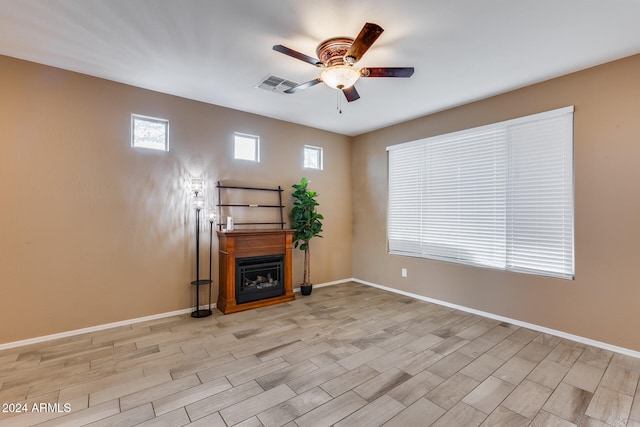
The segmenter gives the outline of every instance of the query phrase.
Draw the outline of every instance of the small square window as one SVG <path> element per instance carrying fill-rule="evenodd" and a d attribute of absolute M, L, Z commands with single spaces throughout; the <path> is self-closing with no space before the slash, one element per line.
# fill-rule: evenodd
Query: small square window
<path fill-rule="evenodd" d="M 131 146 L 135 147 L 166 151 L 169 151 L 169 137 L 168 132 L 169 124 L 168 120 L 132 114 L 131 119 Z"/>
<path fill-rule="evenodd" d="M 304 148 L 304 168 L 323 170 L 323 149 L 320 147 L 305 145 Z"/>
<path fill-rule="evenodd" d="M 259 137 L 245 134 L 235 133 L 234 136 L 234 159 L 247 160 L 256 162 L 260 162 L 259 155 Z"/>

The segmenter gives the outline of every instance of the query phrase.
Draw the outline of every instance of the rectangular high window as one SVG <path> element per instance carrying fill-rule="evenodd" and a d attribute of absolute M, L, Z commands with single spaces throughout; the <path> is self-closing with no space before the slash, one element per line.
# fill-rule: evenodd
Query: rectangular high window
<path fill-rule="evenodd" d="M 169 151 L 169 124 L 168 120 L 132 114 L 131 119 L 131 147 L 159 150 L 164 151 Z"/>
<path fill-rule="evenodd" d="M 304 148 L 304 160 L 303 164 L 304 168 L 322 170 L 323 168 L 323 149 L 320 147 L 305 145 Z"/>
<path fill-rule="evenodd" d="M 556 110 L 480 127 L 388 147 L 388 249 L 391 254 L 420 257 L 533 274 L 572 279 L 574 275 L 573 106 Z"/>
<path fill-rule="evenodd" d="M 257 136 L 238 133 L 234 133 L 234 159 L 245 160 L 256 162 L 260 162 L 259 137 Z"/>

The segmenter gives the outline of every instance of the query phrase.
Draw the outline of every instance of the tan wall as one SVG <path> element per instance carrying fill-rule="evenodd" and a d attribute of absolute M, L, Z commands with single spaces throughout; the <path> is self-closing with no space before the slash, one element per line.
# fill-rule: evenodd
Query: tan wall
<path fill-rule="evenodd" d="M 326 217 L 324 238 L 312 242 L 313 283 L 320 283 L 352 277 L 351 262 L 352 213 L 351 208 L 351 157 L 350 138 L 283 122 L 0 56 L 0 237 L 0 343 L 8 342 L 192 307 L 195 297 L 190 282 L 195 276 L 194 214 L 186 188 L 189 176 L 203 174 L 211 187 L 218 180 L 254 185 L 285 188 L 286 205 L 290 206 L 291 185 L 305 175 L 312 180 L 310 187 L 319 192 L 320 210 Z M 129 140 L 131 112 L 170 119 L 170 153 L 131 149 Z M 234 130 L 261 136 L 262 160 L 258 165 L 232 160 L 232 137 Z M 324 172 L 303 170 L 301 153 L 303 144 L 322 146 L 325 154 Z M 294 251 L 294 287 L 302 280 L 302 252 Z M 203 233 L 203 262 L 208 276 L 208 233 Z"/>
<path fill-rule="evenodd" d="M 351 138 L 0 56 L 0 195 L 0 314 L 2 343 L 192 307 L 194 295 L 189 283 L 194 277 L 194 217 L 186 187 L 188 176 L 204 174 L 210 186 L 217 180 L 285 187 L 288 205 L 289 186 L 305 174 L 312 180 L 312 188 L 320 193 L 321 211 L 326 217 L 324 238 L 313 242 L 313 283 L 320 283 L 352 277 L 640 351 L 640 336 L 634 327 L 640 323 L 640 289 L 635 274 L 638 252 L 640 202 L 634 184 L 640 181 L 640 119 L 639 55 L 364 135 Z M 576 281 L 568 281 L 504 272 L 386 254 L 386 146 L 556 108 L 575 104 L 576 254 Z M 135 150 L 129 147 L 130 113 L 168 118 L 171 122 L 171 152 L 163 153 Z M 231 160 L 232 132 L 237 131 L 261 135 L 262 163 L 255 165 Z M 301 168 L 300 149 L 306 143 L 325 148 L 325 171 L 312 173 Z M 294 284 L 301 280 L 302 255 L 296 250 L 294 261 Z M 203 233 L 203 261 L 206 269 L 207 233 Z M 409 278 L 400 278 L 402 267 L 408 268 Z"/>
<path fill-rule="evenodd" d="M 637 189 L 640 175 L 640 56 L 634 56 L 485 100 L 356 137 L 353 144 L 354 232 L 353 277 L 398 289 L 569 333 L 618 346 L 640 351 L 640 309 L 640 281 L 638 277 L 640 226 L 640 194 Z M 576 279 L 571 281 L 498 271 L 435 261 L 388 255 L 386 251 L 386 146 L 544 111 L 575 104 L 575 245 Z M 408 278 L 402 278 L 400 272 L 403 267 L 408 269 Z"/>

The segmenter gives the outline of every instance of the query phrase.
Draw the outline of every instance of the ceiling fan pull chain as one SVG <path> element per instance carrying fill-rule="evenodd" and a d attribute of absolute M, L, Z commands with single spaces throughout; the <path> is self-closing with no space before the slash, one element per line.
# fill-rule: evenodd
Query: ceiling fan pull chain
<path fill-rule="evenodd" d="M 337 104 L 337 109 L 340 115 L 341 113 L 342 115 L 341 103 L 340 90 L 336 90 L 337 100 L 336 98 Z"/>

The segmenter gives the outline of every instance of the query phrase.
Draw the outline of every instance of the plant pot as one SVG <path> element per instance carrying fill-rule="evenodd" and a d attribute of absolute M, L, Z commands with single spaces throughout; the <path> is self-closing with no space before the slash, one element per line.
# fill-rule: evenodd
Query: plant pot
<path fill-rule="evenodd" d="M 311 294 L 312 290 L 312 285 L 300 285 L 300 290 L 302 295 L 307 296 Z"/>

